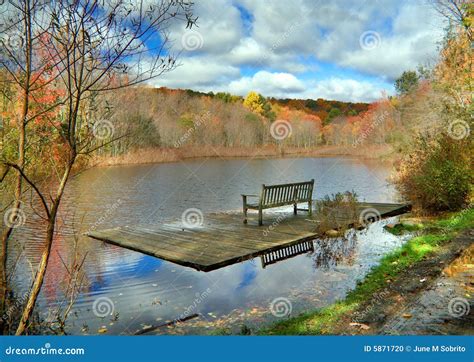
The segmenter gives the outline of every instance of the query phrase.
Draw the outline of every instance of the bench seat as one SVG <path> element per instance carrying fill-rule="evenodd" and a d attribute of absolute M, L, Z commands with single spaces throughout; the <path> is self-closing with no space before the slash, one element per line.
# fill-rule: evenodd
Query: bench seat
<path fill-rule="evenodd" d="M 259 211 L 258 216 L 259 225 L 263 225 L 263 210 L 266 209 L 292 205 L 294 206 L 294 214 L 296 215 L 298 210 L 303 210 L 297 208 L 297 203 L 308 203 L 308 208 L 307 210 L 310 216 L 312 213 L 312 196 L 314 185 L 314 178 L 311 181 L 287 184 L 273 185 L 262 185 L 260 196 L 253 194 L 242 194 L 243 202 L 244 223 L 247 223 L 247 211 L 250 209 Z M 256 201 L 248 202 L 248 198 L 258 198 Z"/>

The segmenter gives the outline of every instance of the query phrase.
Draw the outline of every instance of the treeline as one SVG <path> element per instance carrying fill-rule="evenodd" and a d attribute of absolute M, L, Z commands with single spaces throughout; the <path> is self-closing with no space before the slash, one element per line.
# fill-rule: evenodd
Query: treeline
<path fill-rule="evenodd" d="M 318 117 L 324 125 L 329 124 L 335 118 L 341 116 L 355 116 L 366 111 L 369 105 L 368 103 L 359 103 L 345 102 L 330 100 L 326 100 L 321 98 L 315 99 L 282 99 L 270 98 L 270 103 L 285 106 L 290 109 L 303 111 L 304 112 Z"/>
<path fill-rule="evenodd" d="M 308 148 L 332 142 L 330 137 L 325 137 L 324 133 L 328 130 L 327 125 L 317 114 L 326 115 L 324 119 L 328 125 L 338 117 L 359 113 L 369 108 L 368 104 L 318 100 L 294 101 L 266 99 L 258 93 L 250 92 L 245 98 L 227 93 L 204 93 L 187 90 L 160 88 L 137 87 L 119 91 L 108 97 L 102 104 L 111 111 L 110 121 L 113 125 L 114 136 L 121 135 L 126 136 L 100 150 L 101 154 L 108 153 L 115 156 L 142 148 L 159 147 L 163 148 L 192 146 L 237 147 L 257 147 L 272 144 L 280 144 L 290 147 Z M 271 133 L 282 132 L 283 137 Z M 310 105 L 313 111 L 308 111 Z M 336 113 L 330 110 L 338 109 Z M 338 115 L 331 118 L 334 113 Z"/>
<path fill-rule="evenodd" d="M 316 99 L 294 99 L 288 98 L 282 99 L 271 97 L 267 100 L 273 105 L 285 106 L 293 110 L 298 110 L 318 117 L 323 124 L 327 124 L 334 118 L 341 115 L 353 116 L 365 111 L 368 109 L 369 104 L 360 102 L 356 103 L 352 102 L 345 102 L 333 100 L 328 100 L 320 98 Z M 183 90 L 183 92 L 192 97 L 203 97 L 207 96 L 212 98 L 221 100 L 226 103 L 244 102 L 245 97 L 240 96 L 225 92 L 209 92 L 205 93 L 188 89 Z M 157 92 L 162 92 L 167 93 L 174 90 L 165 87 L 161 87 L 156 89 Z"/>

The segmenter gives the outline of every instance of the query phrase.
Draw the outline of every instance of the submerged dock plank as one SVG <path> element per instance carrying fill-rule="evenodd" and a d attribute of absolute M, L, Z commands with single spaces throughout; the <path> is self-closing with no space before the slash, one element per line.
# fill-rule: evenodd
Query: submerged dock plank
<path fill-rule="evenodd" d="M 130 227 L 126 226 L 112 229 L 94 231 L 86 234 L 92 238 L 146 254 L 181 265 L 207 272 L 293 245 L 318 238 L 315 221 L 303 212 L 296 216 L 289 213 L 266 215 L 264 226 L 258 226 L 255 219 L 249 218 L 249 224 L 242 224 L 242 215 L 238 213 L 225 213 L 205 215 L 203 226 L 190 228 L 176 223 L 161 224 L 154 227 Z M 402 204 L 372 203 L 358 203 L 359 211 L 370 208 L 377 210 L 382 218 L 406 213 L 411 209 L 410 205 Z"/>

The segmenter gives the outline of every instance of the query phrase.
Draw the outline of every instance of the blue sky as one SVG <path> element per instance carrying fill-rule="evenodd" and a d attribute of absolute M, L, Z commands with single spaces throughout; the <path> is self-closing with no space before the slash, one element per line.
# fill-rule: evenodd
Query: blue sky
<path fill-rule="evenodd" d="M 393 94 L 393 82 L 404 70 L 415 69 L 419 65 L 429 66 L 435 64 L 438 45 L 442 38 L 444 24 L 427 0 L 398 1 L 386 0 L 333 1 L 311 0 L 196 0 L 194 13 L 199 17 L 198 26 L 190 30 L 177 23 L 169 29 L 172 42 L 172 50 L 180 52 L 180 67 L 154 81 L 152 85 L 176 88 L 187 88 L 203 91 L 225 91 L 244 96 L 249 90 L 255 90 L 266 96 L 285 98 L 322 98 L 349 101 L 372 101 L 386 94 Z"/>

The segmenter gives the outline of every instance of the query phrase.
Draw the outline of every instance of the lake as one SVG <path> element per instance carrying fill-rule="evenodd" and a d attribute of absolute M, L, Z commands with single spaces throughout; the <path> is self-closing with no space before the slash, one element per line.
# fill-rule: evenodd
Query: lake
<path fill-rule="evenodd" d="M 196 318 L 174 325 L 166 325 L 156 329 L 152 333 L 175 334 L 201 334 L 223 329 L 238 333 L 242 326 L 255 327 L 308 310 L 325 306 L 341 298 L 388 252 L 401 245 L 405 239 L 388 234 L 383 228 L 387 220 L 374 223 L 366 230 L 348 233 L 347 238 L 314 241 L 314 251 L 262 268 L 259 258 L 206 273 L 200 272 L 82 236 L 87 231 L 127 225 L 152 225 L 165 221 L 180 220 L 185 209 L 198 208 L 204 212 L 239 210 L 241 206 L 240 193 L 258 193 L 262 185 L 315 179 L 315 197 L 350 190 L 357 192 L 360 201 L 396 202 L 396 193 L 387 180 L 391 170 L 389 166 L 350 158 L 329 157 L 320 158 L 245 159 L 199 159 L 177 163 L 93 168 L 72 179 L 66 191 L 61 209 L 49 267 L 38 306 L 42 318 L 51 319 L 50 312 L 62 304 L 68 274 L 65 265 L 73 258 L 75 243 L 82 254 L 87 252 L 83 267 L 85 287 L 73 306 L 65 331 L 72 334 L 95 334 L 99 331 L 112 334 L 132 334 L 143 328 L 163 324 L 189 315 L 198 314 Z M 27 210 L 26 224 L 17 230 L 10 250 L 16 265 L 14 283 L 18 294 L 27 289 L 31 280 L 31 267 L 38 259 L 44 225 L 38 216 Z M 96 308 L 105 308 L 105 316 Z"/>

